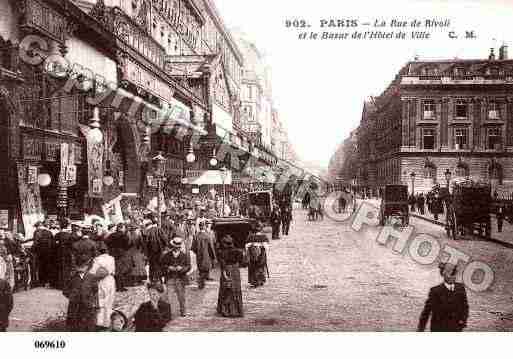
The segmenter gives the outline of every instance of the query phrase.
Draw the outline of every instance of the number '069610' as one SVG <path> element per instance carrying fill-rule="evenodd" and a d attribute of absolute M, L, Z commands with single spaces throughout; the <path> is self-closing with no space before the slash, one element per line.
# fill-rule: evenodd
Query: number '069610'
<path fill-rule="evenodd" d="M 299 28 L 304 28 L 309 27 L 309 26 L 306 20 L 298 19 L 289 19 L 285 21 L 285 26 L 288 28 L 292 27 Z"/>
<path fill-rule="evenodd" d="M 35 349 L 62 349 L 66 347 L 66 342 L 63 340 L 58 340 L 54 341 L 50 340 L 36 340 L 35 342 L 34 340 L 34 345 Z"/>

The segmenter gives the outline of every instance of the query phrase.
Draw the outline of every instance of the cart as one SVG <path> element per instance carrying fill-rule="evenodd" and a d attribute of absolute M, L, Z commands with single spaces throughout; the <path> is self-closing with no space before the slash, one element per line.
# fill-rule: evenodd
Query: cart
<path fill-rule="evenodd" d="M 447 209 L 446 214 L 446 230 L 448 237 L 455 240 L 469 238 L 476 235 L 483 238 L 489 239 L 491 236 L 491 222 L 490 209 L 492 201 L 490 185 L 471 182 L 463 182 L 453 184 L 453 191 L 452 195 L 447 195 L 444 200 Z"/>
<path fill-rule="evenodd" d="M 226 235 L 230 235 L 233 239 L 235 247 L 239 249 L 244 249 L 246 245 L 248 237 L 250 233 L 254 233 L 256 230 L 257 221 L 255 219 L 247 218 L 226 217 L 224 218 L 216 218 L 213 220 L 213 224 L 212 228 L 215 233 L 216 237 L 216 244 Z"/>
<path fill-rule="evenodd" d="M 408 193 L 408 187 L 405 185 L 386 185 L 381 192 L 383 197 L 382 198 L 380 209 L 380 225 L 384 226 L 392 217 L 400 218 L 403 226 L 408 226 L 409 222 Z"/>

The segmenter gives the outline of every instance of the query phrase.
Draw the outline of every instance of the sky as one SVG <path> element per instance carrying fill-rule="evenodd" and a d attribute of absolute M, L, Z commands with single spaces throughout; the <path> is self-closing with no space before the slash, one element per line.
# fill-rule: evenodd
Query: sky
<path fill-rule="evenodd" d="M 510 29 L 513 17 L 513 0 L 361 0 L 355 1 L 321 0 L 312 1 L 296 0 L 214 0 L 227 27 L 242 29 L 266 57 L 266 61 L 272 70 L 273 97 L 281 119 L 288 129 L 291 142 L 302 159 L 327 167 L 330 158 L 340 143 L 359 125 L 364 100 L 370 96 L 377 96 L 383 92 L 401 68 L 416 56 L 420 59 L 487 58 L 491 47 L 495 47 L 498 56 L 498 47 L 504 42 L 510 45 L 509 54 L 513 59 L 513 37 Z M 449 20 L 450 24 L 446 27 L 428 29 L 424 27 L 416 31 L 430 31 L 430 39 L 393 39 L 389 40 L 351 39 L 352 32 L 378 31 L 387 32 L 404 31 L 409 38 L 412 28 L 390 27 L 392 19 L 410 22 L 417 19 L 424 25 L 426 19 Z M 299 40 L 299 32 L 318 33 L 319 38 L 323 32 L 340 33 L 349 33 L 349 39 L 329 40 Z M 357 27 L 321 27 L 319 23 L 323 20 L 355 19 L 359 22 Z M 310 28 L 303 29 L 286 26 L 286 20 L 306 20 Z M 374 27 L 375 21 L 385 20 L 386 26 L 381 28 Z M 465 31 L 474 31 L 475 38 L 465 38 Z M 458 39 L 450 39 L 448 34 L 452 31 L 457 35 Z M 365 26 L 366 21 L 372 25 Z"/>

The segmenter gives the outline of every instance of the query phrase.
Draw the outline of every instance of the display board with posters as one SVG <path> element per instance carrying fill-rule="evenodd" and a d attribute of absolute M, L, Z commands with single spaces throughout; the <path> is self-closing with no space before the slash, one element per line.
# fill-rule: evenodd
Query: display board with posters
<path fill-rule="evenodd" d="M 23 164 L 18 164 L 18 181 L 20 200 L 21 215 L 22 217 L 25 235 L 25 238 L 29 239 L 32 238 L 34 231 L 34 226 L 36 222 L 44 220 L 44 213 L 43 215 L 39 185 L 37 182 L 33 183 L 27 183 L 27 175 L 28 167 Z"/>

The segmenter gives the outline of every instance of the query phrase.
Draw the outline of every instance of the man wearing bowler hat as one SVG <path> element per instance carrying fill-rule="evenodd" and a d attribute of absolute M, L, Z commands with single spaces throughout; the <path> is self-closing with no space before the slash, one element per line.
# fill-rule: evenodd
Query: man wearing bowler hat
<path fill-rule="evenodd" d="M 161 259 L 160 264 L 166 280 L 169 298 L 169 302 L 172 302 L 173 292 L 176 295 L 179 303 L 180 311 L 180 316 L 185 317 L 186 315 L 186 304 L 185 291 L 187 280 L 187 274 L 191 268 L 191 263 L 189 255 L 183 251 L 184 240 L 180 237 L 176 237 L 170 241 L 170 248 L 172 249 L 164 254 Z"/>
<path fill-rule="evenodd" d="M 418 331 L 424 331 L 429 317 L 431 317 L 431 331 L 436 332 L 460 332 L 466 327 L 469 310 L 465 286 L 461 283 L 456 283 L 457 266 L 451 263 L 440 263 L 439 267 L 440 273 L 444 279 L 443 283 L 430 289 L 427 301 L 421 314 L 418 326 Z"/>

